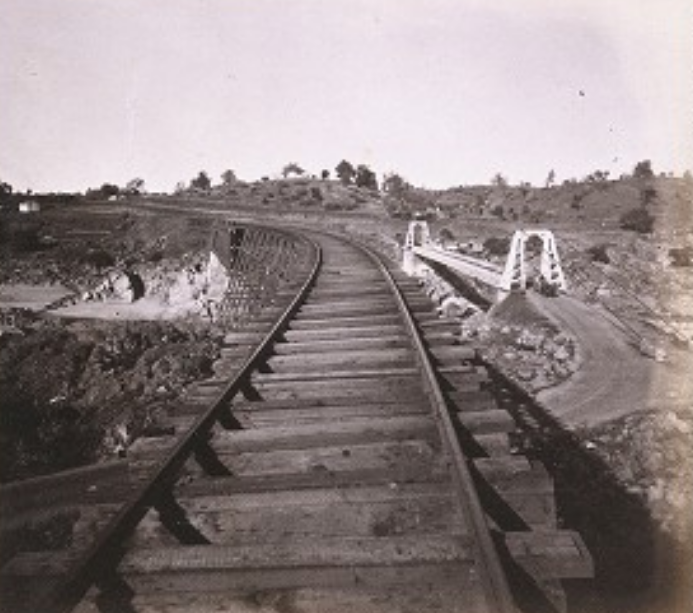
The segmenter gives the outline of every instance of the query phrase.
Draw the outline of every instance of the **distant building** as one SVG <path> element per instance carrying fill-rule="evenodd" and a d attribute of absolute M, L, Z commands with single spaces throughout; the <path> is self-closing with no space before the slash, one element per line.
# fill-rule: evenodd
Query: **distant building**
<path fill-rule="evenodd" d="M 28 201 L 24 201 L 19 204 L 19 213 L 35 213 L 40 211 L 40 204 L 36 201 L 30 200 Z"/>

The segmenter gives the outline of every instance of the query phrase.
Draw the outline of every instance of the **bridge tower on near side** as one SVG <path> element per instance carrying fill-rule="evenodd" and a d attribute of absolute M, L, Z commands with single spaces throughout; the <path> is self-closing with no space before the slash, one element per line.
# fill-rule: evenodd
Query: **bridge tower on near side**
<path fill-rule="evenodd" d="M 511 243 L 510 250 L 502 276 L 500 285 L 502 290 L 507 291 L 526 288 L 527 278 L 525 260 L 525 246 L 528 239 L 536 236 L 542 240 L 542 248 L 539 272 L 545 283 L 549 286 L 562 291 L 568 289 L 556 246 L 555 238 L 552 232 L 547 230 L 519 230 L 514 233 Z"/>

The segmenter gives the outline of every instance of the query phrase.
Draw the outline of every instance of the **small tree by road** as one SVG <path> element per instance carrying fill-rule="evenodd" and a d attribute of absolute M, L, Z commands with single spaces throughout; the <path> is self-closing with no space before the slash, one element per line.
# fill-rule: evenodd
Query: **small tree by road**
<path fill-rule="evenodd" d="M 447 227 L 444 227 L 439 230 L 438 235 L 439 241 L 443 244 L 450 244 L 456 242 L 456 238 L 453 232 Z"/>

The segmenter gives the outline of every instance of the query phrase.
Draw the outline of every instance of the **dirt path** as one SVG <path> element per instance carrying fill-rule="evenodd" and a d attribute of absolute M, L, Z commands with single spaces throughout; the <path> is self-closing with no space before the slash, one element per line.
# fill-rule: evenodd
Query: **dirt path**
<path fill-rule="evenodd" d="M 682 352 L 675 355 L 673 363 L 658 363 L 641 355 L 608 320 L 595 309 L 573 298 L 565 296 L 549 299 L 532 295 L 531 299 L 537 307 L 564 329 L 576 336 L 582 357 L 581 367 L 569 380 L 559 386 L 542 391 L 538 395 L 538 400 L 557 417 L 569 425 L 592 425 L 640 410 L 689 402 L 693 395 L 690 379 L 691 354 Z"/>
<path fill-rule="evenodd" d="M 38 310 L 55 301 L 71 294 L 70 290 L 60 285 L 35 285 L 20 283 L 22 284 L 4 284 L 0 285 L 0 307 L 7 308 L 24 308 L 34 310 Z"/>

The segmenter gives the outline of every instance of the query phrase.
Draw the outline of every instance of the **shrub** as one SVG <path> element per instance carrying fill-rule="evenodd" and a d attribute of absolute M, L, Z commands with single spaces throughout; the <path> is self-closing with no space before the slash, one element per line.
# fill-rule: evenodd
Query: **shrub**
<path fill-rule="evenodd" d="M 647 187 L 642 190 L 640 194 L 642 205 L 645 206 L 653 202 L 657 197 L 657 190 L 653 187 Z"/>
<path fill-rule="evenodd" d="M 442 227 L 438 234 L 439 240 L 443 242 L 453 242 L 456 240 L 453 232 L 447 227 Z"/>
<path fill-rule="evenodd" d="M 620 225 L 623 229 L 637 232 L 643 234 L 651 233 L 653 229 L 655 219 L 644 207 L 640 207 L 629 210 L 620 217 Z"/>
<path fill-rule="evenodd" d="M 484 248 L 489 255 L 500 256 L 504 256 L 508 254 L 510 247 L 510 238 L 506 237 L 503 238 L 491 237 L 484 241 Z"/>
<path fill-rule="evenodd" d="M 503 209 L 502 205 L 497 205 L 491 210 L 491 214 L 499 218 L 500 219 L 504 219 L 505 217 L 504 209 Z"/>
<path fill-rule="evenodd" d="M 608 253 L 608 245 L 604 243 L 600 244 L 594 245 L 587 250 L 587 253 L 590 257 L 592 262 L 598 262 L 606 264 L 609 264 L 611 260 Z"/>
<path fill-rule="evenodd" d="M 633 174 L 634 178 L 644 179 L 648 179 L 653 178 L 654 174 L 650 160 L 644 160 L 637 163 L 634 169 Z"/>
<path fill-rule="evenodd" d="M 689 267 L 693 266 L 693 247 L 685 247 L 681 248 L 672 248 L 667 252 L 673 267 Z"/>
<path fill-rule="evenodd" d="M 99 270 L 114 266 L 116 262 L 114 256 L 102 249 L 91 249 L 83 256 L 83 263 L 94 267 Z"/>

